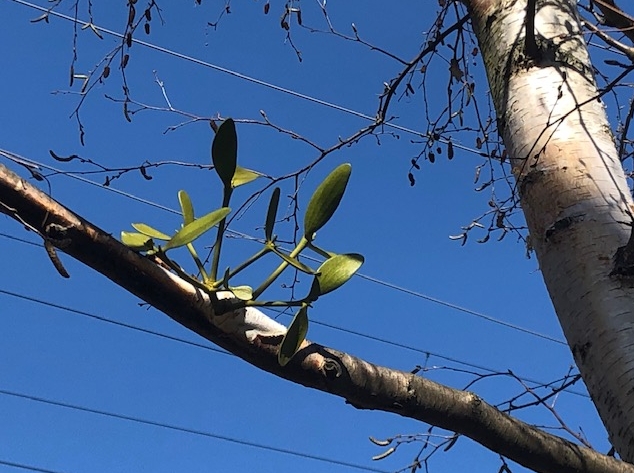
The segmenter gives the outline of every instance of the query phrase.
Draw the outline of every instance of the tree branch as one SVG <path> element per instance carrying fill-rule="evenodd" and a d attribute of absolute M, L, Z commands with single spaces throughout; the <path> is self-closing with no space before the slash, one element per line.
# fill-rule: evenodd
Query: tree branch
<path fill-rule="evenodd" d="M 614 0 L 593 0 L 594 2 L 599 8 L 603 14 L 606 25 L 617 28 L 634 43 L 634 18 L 628 14 L 624 12 L 621 8 L 617 6 Z"/>
<path fill-rule="evenodd" d="M 624 54 L 634 63 L 634 47 L 630 46 L 627 46 L 619 41 L 616 40 L 593 24 L 586 20 L 582 20 L 585 27 L 595 34 L 607 44 L 611 46 Z"/>
<path fill-rule="evenodd" d="M 147 258 L 132 251 L 106 233 L 64 207 L 0 164 L 0 210 L 55 244 L 62 241 L 59 249 L 101 273 L 117 284 L 165 313 L 177 322 L 261 369 L 296 383 L 341 397 L 356 408 L 380 410 L 419 420 L 467 436 L 493 451 L 537 472 L 550 473 L 634 473 L 634 466 L 624 463 L 540 430 L 504 414 L 472 393 L 453 389 L 412 374 L 375 365 L 341 352 L 307 341 L 289 364 L 282 368 L 277 361 L 277 349 L 286 328 L 251 307 L 220 315 L 213 312 L 218 303 L 186 282 L 165 270 Z"/>

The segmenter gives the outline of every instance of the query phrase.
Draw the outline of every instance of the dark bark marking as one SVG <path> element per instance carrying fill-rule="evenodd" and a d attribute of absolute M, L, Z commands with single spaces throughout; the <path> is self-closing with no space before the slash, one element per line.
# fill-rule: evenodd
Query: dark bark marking
<path fill-rule="evenodd" d="M 584 220 L 584 215 L 575 215 L 571 216 L 565 217 L 557 221 L 546 230 L 544 238 L 544 241 L 547 242 L 554 236 L 558 233 L 568 228 L 574 224 L 580 222 Z"/>
<path fill-rule="evenodd" d="M 582 345 L 574 345 L 572 348 L 573 357 L 581 362 L 580 364 L 584 364 L 591 348 L 592 348 L 592 342 L 587 342 Z"/>
<path fill-rule="evenodd" d="M 618 248 L 614 256 L 614 265 L 610 276 L 616 276 L 625 279 L 634 279 L 634 227 L 626 245 Z"/>

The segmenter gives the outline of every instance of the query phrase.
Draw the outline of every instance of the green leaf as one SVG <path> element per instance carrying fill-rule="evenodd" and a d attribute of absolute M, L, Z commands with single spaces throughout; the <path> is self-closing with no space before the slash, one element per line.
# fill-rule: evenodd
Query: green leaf
<path fill-rule="evenodd" d="M 140 233 L 121 231 L 121 239 L 122 243 L 134 250 L 139 251 L 146 251 L 151 250 L 154 246 L 152 239 L 146 235 Z"/>
<path fill-rule="evenodd" d="M 262 174 L 252 170 L 244 168 L 240 166 L 236 166 L 235 171 L 233 177 L 231 181 L 231 187 L 235 188 L 245 184 L 249 183 L 262 176 Z"/>
<path fill-rule="evenodd" d="M 253 289 L 249 286 L 243 285 L 245 286 L 229 287 L 229 290 L 233 293 L 235 297 L 241 300 L 246 301 L 253 299 Z"/>
<path fill-rule="evenodd" d="M 159 240 L 163 240 L 167 241 L 171 238 L 170 236 L 153 228 L 148 225 L 141 223 L 131 223 L 132 227 L 142 234 Z"/>
<path fill-rule="evenodd" d="M 191 223 L 194 219 L 194 212 L 193 205 L 189 196 L 186 191 L 180 190 L 178 193 L 178 197 L 183 217 L 184 223 L 185 225 Z"/>
<path fill-rule="evenodd" d="M 231 209 L 227 207 L 224 207 L 211 212 L 200 218 L 196 219 L 190 223 L 182 227 L 167 243 L 164 248 L 164 251 L 186 245 L 190 243 L 217 224 L 222 220 L 230 213 Z"/>
<path fill-rule="evenodd" d="M 327 260 L 318 268 L 318 272 L 313 281 L 309 295 L 307 299 L 314 301 L 319 297 L 336 289 L 347 282 L 356 272 L 360 268 L 364 261 L 363 255 L 358 254 L 339 254 Z"/>
<path fill-rule="evenodd" d="M 297 352 L 305 339 L 308 329 L 308 321 L 307 312 L 308 306 L 303 305 L 293 319 L 282 341 L 278 355 L 278 361 L 281 366 L 285 366 Z"/>
<path fill-rule="evenodd" d="M 225 189 L 231 188 L 234 175 L 236 170 L 237 160 L 237 136 L 234 122 L 230 117 L 220 125 L 212 143 L 212 161 L 217 173 L 224 185 Z"/>
<path fill-rule="evenodd" d="M 313 194 L 308 204 L 304 221 L 304 235 L 307 240 L 312 241 L 314 233 L 324 226 L 332 216 L 339 205 L 347 185 L 351 172 L 351 165 L 346 163 L 339 166 L 329 174 L 323 182 L 318 187 Z"/>
<path fill-rule="evenodd" d="M 272 248 L 272 251 L 281 258 L 287 263 L 300 271 L 311 275 L 315 275 L 316 271 L 306 265 L 302 263 L 298 260 L 280 251 L 275 248 Z"/>
<path fill-rule="evenodd" d="M 265 237 L 267 242 L 272 241 L 274 225 L 275 225 L 276 217 L 279 204 L 280 192 L 280 188 L 276 187 L 273 191 L 268 207 L 265 225 Z"/>

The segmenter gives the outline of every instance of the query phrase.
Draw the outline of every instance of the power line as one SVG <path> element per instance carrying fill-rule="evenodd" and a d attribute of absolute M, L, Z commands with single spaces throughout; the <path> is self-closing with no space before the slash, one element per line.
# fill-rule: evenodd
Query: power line
<path fill-rule="evenodd" d="M 204 344 L 192 341 L 136 326 L 126 323 L 117 321 L 85 311 L 58 304 L 22 294 L 0 289 L 0 294 L 6 295 L 42 305 L 64 311 L 83 316 L 106 323 L 168 340 L 207 350 L 226 355 L 233 355 L 227 351 Z"/>
<path fill-rule="evenodd" d="M 333 465 L 342 466 L 358 470 L 379 473 L 391 473 L 386 470 L 369 467 L 362 465 L 317 455 L 297 451 L 263 444 L 202 430 L 190 428 L 148 419 L 102 410 L 54 400 L 47 398 L 1 389 L 0 394 L 45 404 L 102 416 L 175 431 L 204 437 L 268 451 L 321 462 Z M 46 470 L 34 470 L 49 473 L 59 473 Z"/>
<path fill-rule="evenodd" d="M 474 316 L 490 322 L 543 339 L 552 342 L 568 347 L 567 343 L 561 340 L 539 332 L 516 325 L 461 306 L 409 289 L 384 281 L 378 279 L 364 274 L 358 273 L 357 275 L 361 278 L 403 293 L 432 302 L 439 305 Z"/>
<path fill-rule="evenodd" d="M 167 55 L 218 71 L 249 82 L 304 100 L 364 119 L 372 122 L 376 122 L 376 116 L 371 116 L 355 110 L 280 86 L 276 85 L 200 59 L 177 52 L 137 38 L 133 38 L 132 42 Z M 93 23 L 86 22 L 44 7 L 22 0 L 12 0 L 13 2 L 74 23 L 85 25 L 91 24 L 94 29 L 100 32 L 122 39 L 124 38 L 123 34 L 97 25 Z M 384 126 L 420 137 L 427 138 L 429 134 L 386 121 Z M 482 156 L 482 151 L 462 145 L 458 142 L 452 141 L 454 148 Z"/>
<path fill-rule="evenodd" d="M 1 232 L 0 233 L 0 237 L 6 238 L 12 240 L 22 243 L 34 246 L 42 247 L 43 245 L 35 242 L 17 237 Z"/>
<path fill-rule="evenodd" d="M 117 321 L 85 311 L 54 303 L 30 296 L 0 289 L 0 294 L 24 300 L 89 318 L 171 341 L 203 349 L 217 353 L 234 356 L 231 353 L 208 345 L 192 341 Z M 398 342 L 348 329 L 317 320 L 311 319 L 311 323 L 344 333 L 398 348 L 429 356 L 471 368 L 493 373 L 498 373 L 502 370 L 497 370 L 470 362 L 418 348 Z M 523 381 L 543 386 L 548 383 L 525 377 L 518 377 Z M 589 397 L 585 394 L 568 388 L 567 392 L 584 397 Z"/>
<path fill-rule="evenodd" d="M 30 465 L 3 460 L 0 459 L 0 465 L 4 465 L 18 469 L 20 469 L 42 473 L 63 473 L 57 470 L 52 470 L 40 467 L 37 467 Z"/>

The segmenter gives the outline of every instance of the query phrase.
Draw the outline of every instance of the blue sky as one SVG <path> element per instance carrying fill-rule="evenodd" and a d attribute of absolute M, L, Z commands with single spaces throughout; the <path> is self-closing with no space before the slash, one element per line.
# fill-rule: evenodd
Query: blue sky
<path fill-rule="evenodd" d="M 425 433 L 428 426 L 388 414 L 355 410 L 341 399 L 297 386 L 256 369 L 234 357 L 207 349 L 212 346 L 97 274 L 61 254 L 71 278 L 61 279 L 41 248 L 9 237 L 40 242 L 10 218 L 0 218 L 0 308 L 0 471 L 19 471 L 11 463 L 62 472 L 191 471 L 364 471 L 305 457 L 314 456 L 382 471 L 396 471 L 409 465 L 421 444 L 405 445 L 384 461 L 370 460 L 382 451 L 367 439 Z M 485 161 L 475 153 L 459 149 L 451 162 L 442 156 L 433 164 L 421 160 L 414 188 L 407 180 L 411 160 L 421 148 L 404 132 L 399 137 L 369 137 L 326 158 L 305 178 L 299 196 L 304 207 L 317 183 L 340 162 L 352 162 L 353 175 L 340 209 L 318 237 L 323 246 L 334 251 L 362 253 L 367 260 L 361 271 L 384 284 L 358 278 L 318 302 L 311 312 L 310 339 L 386 366 L 408 371 L 423 364 L 430 378 L 461 389 L 474 377 L 467 363 L 544 382 L 564 376 L 573 362 L 567 347 L 431 301 L 427 296 L 557 339 L 563 339 L 534 258 L 526 259 L 524 245 L 512 234 L 500 242 L 476 243 L 474 237 L 464 246 L 448 238 L 488 209 L 489 192 L 474 192 L 474 169 Z M 80 145 L 77 122 L 70 117 L 78 102 L 79 84 L 69 88 L 69 69 L 73 53 L 73 24 L 60 18 L 31 24 L 40 13 L 27 5 L 7 0 L 0 1 L 0 20 L 4 33 L 0 79 L 3 108 L 0 147 L 66 172 L 91 170 L 90 166 L 53 162 L 47 150 L 63 155 L 77 154 L 110 167 L 135 166 L 147 160 L 209 164 L 212 133 L 206 121 L 164 131 L 186 120 L 173 113 L 146 110 L 125 121 L 121 105 L 104 96 L 122 97 L 118 70 L 89 94 L 80 111 L 85 131 L 85 146 Z M 263 2 L 233 2 L 215 30 L 207 24 L 216 20 L 224 1 L 162 3 L 164 26 L 154 17 L 151 35 L 138 37 L 163 48 L 373 117 L 383 87 L 403 66 L 357 43 L 293 27 L 293 40 L 303 55 L 299 63 L 278 22 L 282 4 L 272 3 L 270 15 L 263 15 Z M 361 118 L 256 84 L 136 43 L 132 48 L 127 80 L 133 99 L 161 108 L 167 104 L 154 78 L 162 80 L 173 107 L 195 115 L 258 119 L 263 109 L 271 121 L 327 147 L 368 123 Z M 404 1 L 388 9 L 383 2 L 332 2 L 329 9 L 334 26 L 349 34 L 351 21 L 365 39 L 407 60 L 415 56 L 436 13 L 436 2 Z M 113 235 L 140 221 L 168 230 L 179 226 L 180 216 L 60 174 L 50 177 L 53 197 Z M 213 172 L 169 166 L 150 171 L 151 182 L 132 172 L 114 181 L 110 186 L 163 206 L 177 209 L 176 191 L 187 189 L 200 215 L 219 206 L 221 188 Z M 315 150 L 267 127 L 238 123 L 240 164 L 272 176 L 290 172 L 316 159 Z M 581 428 L 596 449 L 607 452 L 606 435 L 589 400 L 584 395 L 561 393 L 555 406 L 573 430 Z M 431 471 L 497 471 L 498 457 L 463 438 L 450 451 L 432 456 Z M 75 73 L 90 71 L 118 42 L 106 34 L 101 41 L 88 29 L 79 32 Z M 396 124 L 415 130 L 427 129 L 421 90 L 395 103 Z M 501 377 L 479 381 L 473 389 L 490 403 L 502 402 L 523 390 L 517 382 Z M 448 66 L 440 62 L 426 80 L 432 107 L 442 107 L 446 97 Z M 127 11 L 100 3 L 93 10 L 96 24 L 119 32 L 125 27 Z M 258 237 L 268 199 L 260 199 L 231 227 Z M 224 244 L 226 265 L 258 250 L 256 243 L 236 237 Z M 195 347 L 50 306 L 54 304 L 203 345 Z M 519 417 L 544 426 L 556 423 L 542 410 L 520 411 Z M 311 3 L 304 10 L 304 23 L 324 26 L 320 11 Z M 43 400 L 119 415 L 114 417 L 48 403 Z M 132 418 L 184 428 L 188 432 L 135 422 Z M 475 72 L 484 105 L 486 84 L 481 71 Z M 465 147 L 474 148 L 474 135 L 457 136 Z M 62 2 L 58 12 L 72 15 L 72 2 Z M 28 178 L 26 170 L 3 160 L 4 164 Z M 101 184 L 104 174 L 82 176 Z M 80 1 L 79 16 L 87 19 L 86 4 Z M 257 186 L 236 193 L 245 199 Z M 33 302 L 16 296 L 35 298 L 50 305 Z M 293 192 L 288 182 L 281 195 Z"/>

